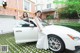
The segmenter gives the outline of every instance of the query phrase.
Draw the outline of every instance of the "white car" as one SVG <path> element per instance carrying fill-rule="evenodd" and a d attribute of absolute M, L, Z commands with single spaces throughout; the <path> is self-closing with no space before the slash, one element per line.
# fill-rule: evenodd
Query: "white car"
<path fill-rule="evenodd" d="M 29 42 L 38 41 L 39 36 L 37 36 L 41 33 L 47 34 L 46 35 L 48 39 L 48 43 L 47 43 L 49 47 L 46 49 L 50 49 L 55 52 L 64 51 L 62 50 L 67 49 L 73 51 L 79 48 L 80 48 L 80 33 L 77 31 L 67 27 L 55 25 L 51 25 L 45 22 L 40 22 L 39 25 L 40 23 L 43 27 L 42 32 L 38 30 L 40 29 L 38 28 L 34 19 L 30 19 L 30 21 L 29 22 L 25 20 L 26 21 L 22 20 L 19 20 L 19 21 L 16 27 L 14 27 L 14 31 L 15 41 L 17 43 L 22 43 Z M 45 36 L 43 34 L 40 36 Z"/>

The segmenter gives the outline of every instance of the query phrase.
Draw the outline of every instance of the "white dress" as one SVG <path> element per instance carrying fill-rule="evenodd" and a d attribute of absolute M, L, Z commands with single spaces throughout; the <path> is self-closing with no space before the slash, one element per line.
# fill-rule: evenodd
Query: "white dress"
<path fill-rule="evenodd" d="M 38 40 L 36 46 L 38 49 L 46 49 L 44 50 L 48 49 L 48 42 L 47 35 L 43 33 L 44 32 L 39 30 L 38 33 L 39 31 L 38 36 Z M 35 20 L 39 26 L 42 31 L 43 29 L 44 28 L 40 22 L 41 20 L 39 18 L 35 17 Z"/>

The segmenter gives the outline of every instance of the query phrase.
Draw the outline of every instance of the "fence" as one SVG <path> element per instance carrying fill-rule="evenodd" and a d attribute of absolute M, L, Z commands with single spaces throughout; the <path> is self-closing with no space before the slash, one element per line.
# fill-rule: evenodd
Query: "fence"
<path fill-rule="evenodd" d="M 80 19 L 62 19 L 58 20 L 56 19 L 53 19 L 49 20 L 45 20 L 48 22 L 52 24 L 55 23 L 53 24 L 62 23 L 80 23 Z"/>

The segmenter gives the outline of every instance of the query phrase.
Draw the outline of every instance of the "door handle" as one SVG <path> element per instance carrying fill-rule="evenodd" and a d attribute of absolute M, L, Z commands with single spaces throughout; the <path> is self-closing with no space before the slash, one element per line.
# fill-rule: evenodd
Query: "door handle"
<path fill-rule="evenodd" d="M 23 32 L 21 30 L 17 30 L 16 32 Z"/>

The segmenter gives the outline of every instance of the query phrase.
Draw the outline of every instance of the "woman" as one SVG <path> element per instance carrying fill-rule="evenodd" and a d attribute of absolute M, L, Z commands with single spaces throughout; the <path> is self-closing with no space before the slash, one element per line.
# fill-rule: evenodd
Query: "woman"
<path fill-rule="evenodd" d="M 38 36 L 38 40 L 36 46 L 38 49 L 47 49 L 48 48 L 48 44 L 46 44 L 48 43 L 47 39 L 47 35 L 43 33 L 43 27 L 41 23 L 42 19 L 41 20 L 42 12 L 40 11 L 38 11 L 35 13 L 36 17 L 34 18 L 37 26 L 39 30 L 38 33 L 39 31 Z M 46 46 L 47 46 L 47 47 L 46 48 Z M 46 43 L 45 43 L 45 42 L 46 42 Z"/>
<path fill-rule="evenodd" d="M 22 16 L 21 15 L 20 20 L 22 20 L 26 21 L 26 24 L 23 24 L 22 27 L 29 27 L 30 25 L 29 17 L 28 16 L 27 12 L 24 12 Z M 19 23 L 20 23 L 20 22 L 19 21 Z"/>
<path fill-rule="evenodd" d="M 22 20 L 29 20 L 29 18 L 27 12 L 24 12 L 22 16 L 19 18 Z"/>
<path fill-rule="evenodd" d="M 37 11 L 35 14 L 35 18 L 34 18 L 38 27 L 41 32 L 43 27 L 42 24 L 39 23 L 42 21 L 41 16 L 42 16 L 42 12 L 41 11 Z"/>

